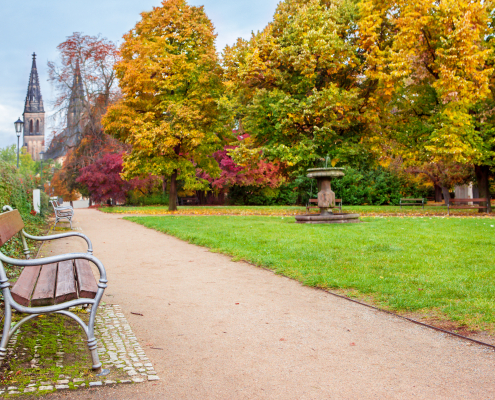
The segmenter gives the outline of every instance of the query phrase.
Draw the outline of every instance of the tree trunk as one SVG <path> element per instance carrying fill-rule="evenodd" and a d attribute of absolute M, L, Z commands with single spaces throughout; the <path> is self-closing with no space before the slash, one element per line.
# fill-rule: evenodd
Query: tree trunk
<path fill-rule="evenodd" d="M 93 206 L 92 205 L 92 199 L 90 196 L 89 201 L 89 207 Z"/>
<path fill-rule="evenodd" d="M 170 181 L 169 202 L 169 211 L 176 211 L 177 209 L 177 170 L 174 170 L 171 176 Z"/>
<path fill-rule="evenodd" d="M 446 207 L 450 201 L 450 194 L 448 188 L 442 186 L 441 188 L 445 203 Z"/>
<path fill-rule="evenodd" d="M 164 175 L 163 179 L 162 184 L 163 195 L 165 196 L 167 193 L 167 186 L 168 182 L 166 177 Z"/>
<path fill-rule="evenodd" d="M 434 186 L 435 190 L 435 202 L 441 202 L 442 200 L 442 188 L 439 186 L 435 184 Z"/>
<path fill-rule="evenodd" d="M 477 185 L 479 190 L 479 194 L 480 198 L 487 198 L 488 200 L 487 204 L 480 203 L 480 205 L 486 205 L 487 207 L 486 212 L 491 213 L 491 205 L 490 201 L 491 197 L 489 183 L 489 178 L 490 170 L 489 166 L 482 165 L 482 166 L 475 165 L 475 172 L 477 180 Z M 483 209 L 479 209 L 480 213 L 484 212 Z"/>

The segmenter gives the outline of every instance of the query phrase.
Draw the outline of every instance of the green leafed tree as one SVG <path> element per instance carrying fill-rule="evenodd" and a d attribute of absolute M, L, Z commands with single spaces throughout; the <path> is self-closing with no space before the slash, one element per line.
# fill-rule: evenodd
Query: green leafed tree
<path fill-rule="evenodd" d="M 183 0 L 164 0 L 161 5 L 141 14 L 142 18 L 130 32 L 126 34 L 120 50 L 122 59 L 116 66 L 116 70 L 123 96 L 122 100 L 110 108 L 104 119 L 105 130 L 130 146 L 131 150 L 124 156 L 123 177 L 128 179 L 150 173 L 156 176 L 164 176 L 170 179 L 170 210 L 176 210 L 177 180 L 184 181 L 184 190 L 199 190 L 207 188 L 208 182 L 196 176 L 196 169 L 200 168 L 212 175 L 220 174 L 218 164 L 210 155 L 219 148 L 222 127 L 219 123 L 218 99 L 222 90 L 222 74 L 215 48 L 215 35 L 213 25 L 201 7 L 190 6 Z"/>
<path fill-rule="evenodd" d="M 272 22 L 261 32 L 255 34 L 247 41 L 240 39 L 234 46 L 227 46 L 224 52 L 224 61 L 227 91 L 231 109 L 241 130 L 251 135 L 252 152 L 262 150 L 267 157 L 280 160 L 291 169 L 303 168 L 313 164 L 322 157 L 329 155 L 334 162 L 345 161 L 362 156 L 364 150 L 363 143 L 368 142 L 369 126 L 376 117 L 376 104 L 370 103 L 377 83 L 368 77 L 358 41 L 357 24 L 359 13 L 358 0 L 286 0 L 279 4 Z M 243 153 L 248 154 L 250 149 L 240 146 L 235 152 L 236 159 L 242 161 Z M 386 36 L 379 40 L 388 40 Z"/>

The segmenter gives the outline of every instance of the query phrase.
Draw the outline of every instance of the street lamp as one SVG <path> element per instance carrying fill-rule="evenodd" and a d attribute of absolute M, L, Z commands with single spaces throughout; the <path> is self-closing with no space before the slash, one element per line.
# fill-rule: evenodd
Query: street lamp
<path fill-rule="evenodd" d="M 45 153 L 43 150 L 39 153 L 39 155 L 41 164 L 40 179 L 41 191 L 44 191 L 44 187 L 42 179 L 43 165 L 43 161 Z M 43 216 L 42 205 L 40 202 L 40 216 Z"/>
<path fill-rule="evenodd" d="M 24 123 L 19 119 L 13 124 L 15 124 L 15 128 L 17 137 L 17 167 L 19 170 L 19 139 L 22 132 L 23 127 Z"/>
<path fill-rule="evenodd" d="M 42 178 L 43 166 L 43 161 L 45 153 L 43 150 L 39 153 L 39 155 L 41 163 L 40 181 L 40 183 L 42 187 L 43 190 Z"/>

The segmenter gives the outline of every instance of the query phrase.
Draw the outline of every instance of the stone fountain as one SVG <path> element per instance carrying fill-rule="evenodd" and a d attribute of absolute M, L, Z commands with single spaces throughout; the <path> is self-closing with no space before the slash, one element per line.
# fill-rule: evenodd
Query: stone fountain
<path fill-rule="evenodd" d="M 352 223 L 359 222 L 359 214 L 339 213 L 333 213 L 332 210 L 335 206 L 335 194 L 331 189 L 331 182 L 332 178 L 344 176 L 344 168 L 339 168 L 332 167 L 328 168 L 317 168 L 307 170 L 307 174 L 308 178 L 316 178 L 318 186 L 318 206 L 320 209 L 320 214 L 314 214 L 298 215 L 295 217 L 297 223 L 308 223 L 312 224 L 331 223 Z"/>

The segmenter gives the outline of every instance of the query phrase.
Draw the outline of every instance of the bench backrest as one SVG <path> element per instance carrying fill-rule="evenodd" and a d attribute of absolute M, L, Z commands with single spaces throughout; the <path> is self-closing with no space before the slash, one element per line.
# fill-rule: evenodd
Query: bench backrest
<path fill-rule="evenodd" d="M 18 210 L 13 210 L 0 214 L 0 247 L 2 246 L 25 227 L 21 216 Z"/>
<path fill-rule="evenodd" d="M 58 201 L 56 200 L 50 200 L 50 202 L 54 210 L 55 211 L 56 211 L 56 207 L 59 207 Z"/>
<path fill-rule="evenodd" d="M 487 198 L 471 198 L 473 199 L 466 198 L 468 199 L 450 199 L 450 202 L 487 202 Z"/>
<path fill-rule="evenodd" d="M 309 199 L 309 203 L 318 203 L 318 199 Z M 335 199 L 335 202 L 342 202 L 342 199 Z"/>

